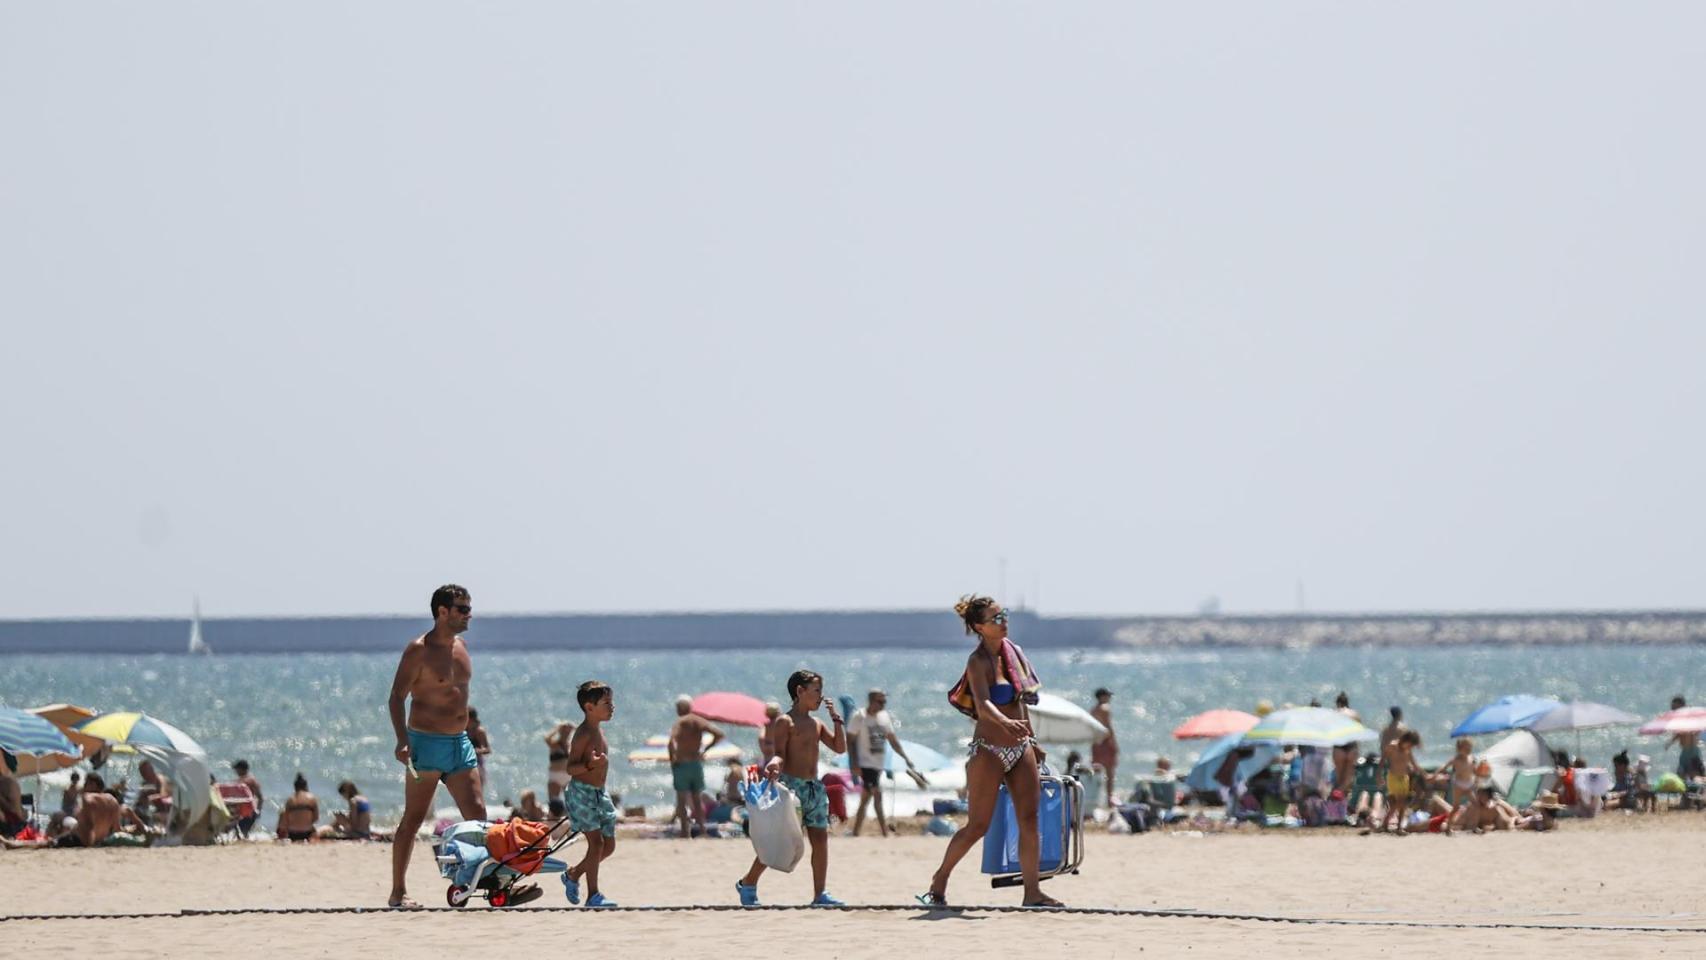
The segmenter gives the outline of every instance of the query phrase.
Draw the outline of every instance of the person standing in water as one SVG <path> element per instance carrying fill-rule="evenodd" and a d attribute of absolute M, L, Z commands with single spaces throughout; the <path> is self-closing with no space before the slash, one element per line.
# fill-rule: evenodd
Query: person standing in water
<path fill-rule="evenodd" d="M 396 738 L 395 758 L 406 767 L 404 813 L 396 831 L 392 854 L 392 886 L 387 903 L 391 908 L 421 909 L 421 905 L 406 895 L 406 872 L 419 829 L 431 807 L 439 782 L 443 782 L 465 820 L 481 820 L 486 816 L 478 777 L 476 751 L 467 733 L 471 661 L 461 633 L 469 627 L 472 610 L 470 593 L 460 585 L 448 584 L 435 590 L 429 603 L 435 622 L 430 630 L 410 642 L 402 653 L 388 701 L 388 711 Z"/>
<path fill-rule="evenodd" d="M 1007 785 L 1018 824 L 1018 847 L 1024 890 L 1023 905 L 1037 907 L 1062 907 L 1059 901 L 1042 893 L 1039 883 L 1040 838 L 1037 813 L 1040 800 L 1039 762 L 1043 754 L 1033 735 L 1026 704 L 1036 702 L 1040 682 L 1019 647 L 1008 639 L 1008 613 L 988 596 L 965 596 L 954 606 L 967 632 L 978 638 L 961 678 L 948 693 L 949 704 L 975 721 L 967 764 L 968 821 L 965 827 L 953 835 L 927 892 L 917 898 L 927 906 L 946 906 L 946 885 L 955 866 L 985 834 L 995 811 L 999 788 Z"/>

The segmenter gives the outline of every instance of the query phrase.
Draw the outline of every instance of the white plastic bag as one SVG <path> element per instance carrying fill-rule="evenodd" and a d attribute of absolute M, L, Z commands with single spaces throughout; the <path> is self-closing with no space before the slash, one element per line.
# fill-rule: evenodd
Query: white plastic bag
<path fill-rule="evenodd" d="M 790 873 L 805 855 L 806 843 L 801 827 L 798 801 L 793 792 L 780 784 L 766 779 L 746 784 L 744 790 L 748 819 L 748 831 L 757 857 L 766 867 Z"/>

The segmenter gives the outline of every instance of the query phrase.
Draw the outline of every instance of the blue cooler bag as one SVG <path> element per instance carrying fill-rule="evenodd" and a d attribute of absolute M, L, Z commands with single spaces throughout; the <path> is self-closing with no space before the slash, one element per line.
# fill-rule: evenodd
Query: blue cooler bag
<path fill-rule="evenodd" d="M 1060 872 L 1074 824 L 1074 817 L 1067 789 L 1059 778 L 1045 775 L 1041 777 L 1038 810 L 1039 838 L 1040 842 L 1039 873 L 1044 876 Z M 1018 848 L 1019 834 L 1016 812 L 1007 788 L 1004 783 L 999 790 L 996 807 L 983 842 L 982 872 L 991 875 L 1015 875 L 1021 872 Z"/>

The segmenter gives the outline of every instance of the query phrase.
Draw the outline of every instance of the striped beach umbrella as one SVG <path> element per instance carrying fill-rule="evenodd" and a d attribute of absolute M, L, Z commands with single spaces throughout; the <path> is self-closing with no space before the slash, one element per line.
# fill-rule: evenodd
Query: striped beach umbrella
<path fill-rule="evenodd" d="M 648 737 L 643 748 L 628 753 L 628 760 L 635 764 L 668 763 L 668 735 L 660 734 Z M 709 762 L 725 762 L 729 759 L 741 757 L 743 751 L 737 746 L 725 741 L 702 752 L 702 760 Z M 711 735 L 705 734 L 705 743 L 709 742 Z"/>
<path fill-rule="evenodd" d="M 1378 740 L 1379 734 L 1347 715 L 1331 709 L 1312 707 L 1302 707 L 1276 711 L 1265 716 L 1243 735 L 1243 743 L 1265 742 L 1286 745 L 1303 745 L 1319 747 L 1328 747 L 1346 743 Z"/>
<path fill-rule="evenodd" d="M 135 747 L 146 746 L 205 759 L 208 754 L 192 737 L 165 721 L 137 712 L 115 712 L 100 715 L 81 722 L 75 729 L 107 741 L 119 752 L 134 752 Z"/>
<path fill-rule="evenodd" d="M 1661 714 L 1640 727 L 1638 732 L 1643 735 L 1658 736 L 1680 733 L 1698 733 L 1706 731 L 1706 707 L 1685 707 Z"/>
<path fill-rule="evenodd" d="M 58 755 L 70 758 L 80 757 L 82 752 L 60 729 L 48 720 L 26 711 L 8 707 L 0 707 L 0 748 L 13 755 L 36 757 Z"/>

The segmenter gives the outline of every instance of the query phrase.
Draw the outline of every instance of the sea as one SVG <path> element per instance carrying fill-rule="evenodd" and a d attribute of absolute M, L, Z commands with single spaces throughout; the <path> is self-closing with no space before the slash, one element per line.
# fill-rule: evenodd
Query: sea
<path fill-rule="evenodd" d="M 1706 674 L 1706 647 L 1693 645 L 1581 644 L 1561 646 L 1487 644 L 1444 647 L 1337 646 L 1306 649 L 1043 649 L 1030 651 L 1046 690 L 1088 707 L 1098 686 L 1112 690 L 1122 787 L 1164 755 L 1186 768 L 1207 743 L 1173 741 L 1169 731 L 1189 716 L 1208 709 L 1331 702 L 1342 689 L 1370 726 L 1381 726 L 1394 704 L 1424 737 L 1423 762 L 1442 763 L 1451 751 L 1448 730 L 1476 708 L 1511 692 L 1608 703 L 1646 717 L 1666 710 L 1671 696 L 1704 697 L 1696 688 Z M 247 758 L 270 799 L 283 800 L 298 772 L 332 809 L 338 782 L 351 779 L 373 802 L 381 820 L 394 820 L 402 809 L 403 771 L 395 760 L 386 704 L 396 652 L 220 655 L 6 652 L 0 672 L 0 705 L 22 708 L 64 701 L 104 711 L 139 710 L 177 725 L 204 746 L 223 778 L 227 762 Z M 628 804 L 664 814 L 672 803 L 667 770 L 626 760 L 647 738 L 669 730 L 676 695 L 727 689 L 786 702 L 785 678 L 802 666 L 824 674 L 829 696 L 849 695 L 862 705 L 870 687 L 886 689 L 900 736 L 957 758 L 964 752 L 971 724 L 948 706 L 944 696 L 963 668 L 968 646 L 809 649 L 488 651 L 471 631 L 472 699 L 490 736 L 486 801 L 514 801 L 525 788 L 544 794 L 547 764 L 546 734 L 559 719 L 580 720 L 572 691 L 583 680 L 597 678 L 614 686 L 617 712 L 607 729 L 612 751 L 610 786 Z M 1631 727 L 1547 735 L 1551 744 L 1605 766 L 1620 749 L 1652 755 L 1662 770 L 1675 762 L 1660 738 L 1640 737 Z M 756 746 L 755 730 L 730 727 L 732 741 L 750 752 Z"/>

